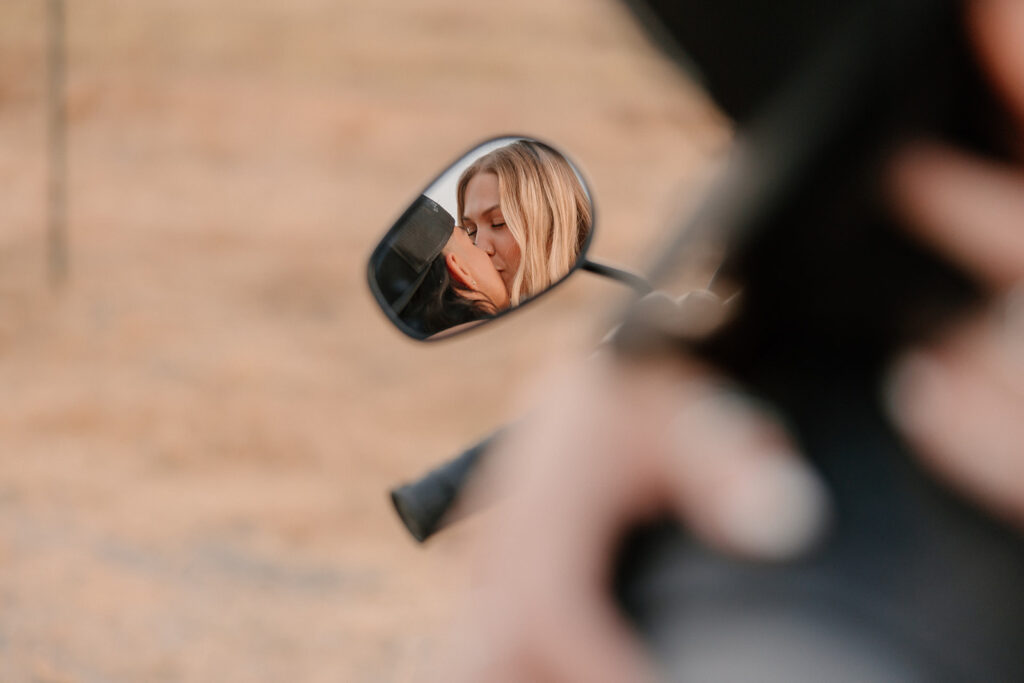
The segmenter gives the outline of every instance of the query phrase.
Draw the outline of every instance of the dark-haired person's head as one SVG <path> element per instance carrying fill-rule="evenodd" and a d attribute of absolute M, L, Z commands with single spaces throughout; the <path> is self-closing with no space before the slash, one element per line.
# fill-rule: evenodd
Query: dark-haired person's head
<path fill-rule="evenodd" d="M 475 245 L 463 229 L 455 227 L 441 252 L 430 264 L 423 280 L 403 310 L 401 316 L 408 325 L 425 335 L 430 336 L 459 325 L 494 316 L 509 306 L 509 297 L 503 281 L 486 254 Z"/>
<path fill-rule="evenodd" d="M 506 285 L 486 252 L 477 247 L 464 228 L 456 227 L 453 217 L 438 203 L 426 195 L 421 195 L 402 216 L 385 251 L 381 253 L 374 272 L 379 289 L 393 311 L 408 327 L 425 336 L 430 336 L 457 326 L 495 315 L 509 306 L 510 300 Z"/>

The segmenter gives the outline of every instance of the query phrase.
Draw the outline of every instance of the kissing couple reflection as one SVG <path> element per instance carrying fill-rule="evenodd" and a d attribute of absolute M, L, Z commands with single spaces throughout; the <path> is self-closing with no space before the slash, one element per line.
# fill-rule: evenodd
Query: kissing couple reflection
<path fill-rule="evenodd" d="M 451 332 L 492 317 L 539 294 L 566 276 L 575 266 L 589 235 L 592 222 L 591 204 L 579 178 L 569 162 L 549 145 L 532 140 L 520 139 L 479 156 L 460 174 L 455 191 L 459 223 L 435 200 L 421 194 L 399 222 L 402 226 L 391 246 L 391 257 L 401 286 L 390 287 L 394 297 L 390 302 L 393 310 L 408 327 L 425 337 Z"/>

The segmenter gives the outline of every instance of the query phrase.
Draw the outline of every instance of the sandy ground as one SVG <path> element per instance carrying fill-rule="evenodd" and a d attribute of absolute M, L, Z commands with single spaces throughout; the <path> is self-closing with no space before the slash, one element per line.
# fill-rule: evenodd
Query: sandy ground
<path fill-rule="evenodd" d="M 46 170 L 43 0 L 4 0 L 0 5 L 0 381 L 0 681 L 404 681 L 430 678 L 425 667 L 453 610 L 468 534 L 457 529 L 420 548 L 406 536 L 387 504 L 388 487 L 420 473 L 511 416 L 516 387 L 551 360 L 585 352 L 598 336 L 619 287 L 583 274 L 517 315 L 468 336 L 431 346 L 412 343 L 390 327 L 367 294 L 364 262 L 379 235 L 443 165 L 485 136 L 526 133 L 560 144 L 589 178 L 599 213 L 593 255 L 638 268 L 648 260 L 672 208 L 727 142 L 728 130 L 698 91 L 654 52 L 616 4 L 591 0 L 522 0 L 516 3 L 319 0 L 69 0 L 70 274 L 63 293 L 49 291 L 45 270 Z"/>

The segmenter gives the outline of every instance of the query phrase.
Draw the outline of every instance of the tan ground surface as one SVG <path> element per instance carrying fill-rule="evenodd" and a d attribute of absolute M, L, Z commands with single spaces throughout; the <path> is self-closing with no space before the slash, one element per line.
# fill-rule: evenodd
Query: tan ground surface
<path fill-rule="evenodd" d="M 599 203 L 594 255 L 641 266 L 681 187 L 720 150 L 728 133 L 695 89 L 673 73 L 614 4 L 592 0 L 525 0 L 515 3 L 319 0 L 69 0 L 72 281 L 62 297 L 47 291 L 45 272 L 44 0 L 4 0 L 0 5 L 0 420 L 0 681 L 417 681 L 451 611 L 466 532 L 448 534 L 424 549 L 411 543 L 387 506 L 385 492 L 509 417 L 513 389 L 545 358 L 584 351 L 601 330 L 602 305 L 619 294 L 617 287 L 583 274 L 546 299 L 485 331 L 443 344 L 421 346 L 406 340 L 375 310 L 364 284 L 364 261 L 378 236 L 442 165 L 483 137 L 516 131 L 558 142 L 583 167 Z"/>

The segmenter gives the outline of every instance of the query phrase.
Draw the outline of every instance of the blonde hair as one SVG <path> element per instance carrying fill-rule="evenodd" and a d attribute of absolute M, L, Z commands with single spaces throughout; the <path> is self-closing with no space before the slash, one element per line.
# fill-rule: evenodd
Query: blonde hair
<path fill-rule="evenodd" d="M 523 300 L 539 293 L 565 276 L 575 264 L 590 232 L 592 219 L 591 204 L 575 171 L 562 155 L 547 145 L 533 140 L 519 140 L 480 157 L 461 174 L 457 186 L 457 202 L 458 216 L 463 216 L 465 191 L 470 180 L 479 173 L 493 173 L 498 177 L 500 207 L 505 223 L 520 251 L 520 261 L 509 292 L 511 305 L 517 305 Z"/>

